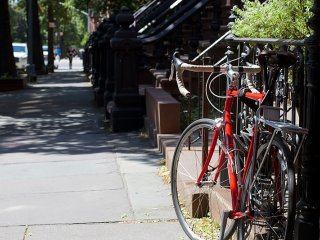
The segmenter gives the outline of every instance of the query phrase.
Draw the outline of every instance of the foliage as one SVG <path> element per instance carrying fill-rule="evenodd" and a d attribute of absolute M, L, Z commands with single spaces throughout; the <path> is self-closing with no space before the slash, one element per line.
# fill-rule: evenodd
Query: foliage
<path fill-rule="evenodd" d="M 180 96 L 179 99 L 179 103 L 180 101 L 182 112 L 181 110 L 180 120 L 180 124 L 182 132 L 191 122 L 192 122 L 200 118 L 200 115 L 201 109 L 198 102 L 199 101 L 199 97 L 197 95 L 193 95 L 191 99 Z"/>
<path fill-rule="evenodd" d="M 27 42 L 27 17 L 25 11 L 25 1 L 22 1 L 18 3 L 17 2 L 13 2 L 9 5 L 10 19 L 11 17 L 10 22 L 16 24 L 11 24 L 11 29 L 12 39 L 16 42 Z"/>
<path fill-rule="evenodd" d="M 82 12 L 74 6 L 74 0 L 67 0 L 63 2 L 56 0 L 39 0 L 40 18 L 41 23 L 42 27 L 42 33 L 45 43 L 47 40 L 47 27 L 48 23 L 47 16 L 48 6 L 47 1 L 51 1 L 52 6 L 55 25 L 55 30 L 54 28 L 55 36 L 54 43 L 56 45 L 62 43 L 60 38 L 63 34 L 63 39 L 64 43 L 68 46 L 70 45 L 79 47 L 83 36 L 87 34 L 87 16 Z"/>
<path fill-rule="evenodd" d="M 74 6 L 76 6 L 80 9 L 85 11 L 89 9 L 92 9 L 94 13 L 98 14 L 102 12 L 106 12 L 107 10 L 111 10 L 117 8 L 119 9 L 122 6 L 127 6 L 131 11 L 135 11 L 136 10 L 143 4 L 147 2 L 147 0 L 120 0 L 114 1 L 108 0 L 110 1 L 92 0 L 73 0 L 74 2 Z"/>
<path fill-rule="evenodd" d="M 232 27 L 232 30 L 234 34 L 240 37 L 276 38 L 291 39 L 301 39 L 310 35 L 311 31 L 307 25 L 307 21 L 312 15 L 309 9 L 312 7 L 312 0 L 268 0 L 263 3 L 257 0 L 242 0 L 243 4 L 243 8 L 235 7 L 234 11 L 237 16 L 236 20 Z"/>
<path fill-rule="evenodd" d="M 63 32 L 63 41 L 66 46 L 71 46 L 80 47 L 84 45 L 88 39 L 87 26 L 87 14 L 89 11 L 102 18 L 106 16 L 107 11 L 124 6 L 128 6 L 131 11 L 135 11 L 138 7 L 148 1 L 146 0 L 126 0 L 112 1 L 90 0 L 38 0 L 39 10 L 39 18 L 41 25 L 41 34 L 43 39 L 43 43 L 47 44 L 47 31 L 48 21 L 47 17 L 48 1 L 52 4 L 55 24 L 54 35 L 54 45 L 58 45 L 61 44 L 61 40 L 60 36 Z M 11 22 L 16 24 L 11 24 L 11 30 L 14 41 L 21 42 L 27 42 L 26 0 L 10 0 L 10 8 Z"/>
<path fill-rule="evenodd" d="M 147 2 L 147 0 L 134 0 L 136 1 L 128 0 L 122 0 L 118 1 L 110 1 L 110 9 L 117 8 L 119 9 L 122 6 L 126 6 L 132 11 L 134 11 L 138 9 L 138 7 L 142 6 L 143 4 Z"/>

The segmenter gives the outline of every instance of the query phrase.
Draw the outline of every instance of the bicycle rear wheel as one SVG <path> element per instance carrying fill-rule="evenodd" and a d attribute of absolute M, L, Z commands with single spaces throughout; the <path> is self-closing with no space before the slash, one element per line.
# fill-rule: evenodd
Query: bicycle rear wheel
<path fill-rule="evenodd" d="M 175 210 L 179 221 L 186 234 L 192 239 L 217 239 L 219 235 L 219 224 L 223 210 L 231 210 L 230 202 L 231 198 L 229 187 L 228 175 L 226 171 L 226 164 L 221 169 L 220 179 L 215 184 L 213 180 L 216 171 L 219 157 L 225 148 L 223 145 L 225 136 L 224 135 L 223 127 L 221 127 L 221 119 L 211 120 L 213 119 L 201 119 L 192 123 L 183 133 L 179 141 L 174 154 L 171 172 L 171 182 L 172 196 Z M 205 174 L 204 180 L 200 186 L 196 184 L 197 179 L 202 169 L 203 163 L 203 155 L 207 154 L 214 132 L 219 127 L 220 132 L 214 153 L 209 166 Z M 235 229 L 236 223 L 232 220 L 228 218 L 224 239 L 229 239 L 232 235 Z"/>
<path fill-rule="evenodd" d="M 264 239 L 271 240 L 275 239 L 290 240 L 293 238 L 293 234 L 295 210 L 295 189 L 294 170 L 288 146 L 286 145 L 281 137 L 276 136 L 272 142 L 268 151 L 269 136 L 260 138 L 261 145 L 258 149 L 256 161 L 254 168 L 254 174 L 251 183 L 244 188 L 249 190 L 249 195 L 244 194 L 241 201 L 243 211 L 249 205 L 249 207 L 252 219 L 246 219 L 240 227 L 244 228 L 241 232 L 245 234 L 244 239 Z"/>

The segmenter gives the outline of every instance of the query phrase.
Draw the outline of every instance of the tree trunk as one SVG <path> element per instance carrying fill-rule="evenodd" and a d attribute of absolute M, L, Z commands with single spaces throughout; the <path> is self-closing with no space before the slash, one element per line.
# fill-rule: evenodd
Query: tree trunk
<path fill-rule="evenodd" d="M 32 45 L 33 53 L 33 63 L 35 66 L 35 70 L 37 75 L 45 74 L 46 73 L 44 63 L 43 51 L 42 46 L 42 40 L 40 32 L 40 26 L 38 10 L 38 1 L 36 0 L 29 0 L 32 1 L 32 5 L 33 25 L 32 23 L 33 31 L 33 35 L 32 39 L 33 39 Z M 27 6 L 27 12 L 29 11 L 28 7 L 28 3 Z M 30 26 L 29 24 L 27 25 Z M 29 18 L 28 21 L 29 22 Z"/>
<path fill-rule="evenodd" d="M 48 3 L 48 71 L 50 72 L 54 72 L 54 62 L 53 45 L 53 23 L 54 25 L 53 12 L 52 4 L 51 0 L 49 0 Z"/>
<path fill-rule="evenodd" d="M 0 44 L 1 48 L 0 61 L 0 77 L 3 76 L 11 76 L 16 77 L 17 73 L 15 63 L 13 52 L 12 43 L 12 38 L 10 30 L 10 24 L 9 11 L 8 0 L 1 0 L 0 3 Z"/>

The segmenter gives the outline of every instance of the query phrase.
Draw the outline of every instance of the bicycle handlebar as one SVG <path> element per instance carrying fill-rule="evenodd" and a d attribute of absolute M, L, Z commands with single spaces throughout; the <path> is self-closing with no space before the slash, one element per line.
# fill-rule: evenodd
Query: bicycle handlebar
<path fill-rule="evenodd" d="M 186 97 L 190 97 L 191 93 L 187 90 L 183 82 L 182 77 L 183 71 L 186 70 L 193 72 L 197 72 L 218 73 L 225 73 L 229 78 L 233 79 L 238 77 L 240 73 L 257 73 L 261 70 L 260 66 L 252 64 L 247 64 L 247 66 L 232 66 L 232 64 L 215 66 L 211 65 L 195 65 L 186 63 L 182 61 L 179 57 L 179 52 L 174 52 L 172 59 L 172 63 L 171 74 L 169 79 L 171 80 L 173 79 L 174 69 L 176 69 L 176 80 L 178 88 L 181 94 Z"/>

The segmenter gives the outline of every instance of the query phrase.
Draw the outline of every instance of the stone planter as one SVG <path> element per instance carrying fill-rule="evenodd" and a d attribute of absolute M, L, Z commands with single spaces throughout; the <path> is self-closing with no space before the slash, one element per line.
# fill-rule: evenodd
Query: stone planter
<path fill-rule="evenodd" d="M 0 81 L 0 92 L 8 91 L 19 90 L 25 88 L 27 84 L 27 80 L 28 81 L 26 77 L 20 77 L 22 76 L 15 78 L 1 78 Z"/>

